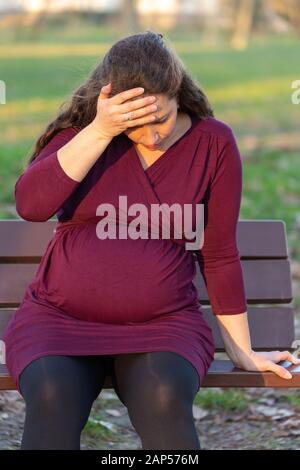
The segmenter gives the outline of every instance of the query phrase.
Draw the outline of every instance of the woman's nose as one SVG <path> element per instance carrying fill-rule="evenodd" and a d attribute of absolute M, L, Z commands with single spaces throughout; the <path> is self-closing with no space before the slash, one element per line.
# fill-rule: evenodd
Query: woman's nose
<path fill-rule="evenodd" d="M 150 131 L 146 131 L 144 137 L 147 143 L 147 145 L 152 145 L 156 144 L 159 140 L 159 137 L 157 133 L 152 130 L 148 130 Z"/>

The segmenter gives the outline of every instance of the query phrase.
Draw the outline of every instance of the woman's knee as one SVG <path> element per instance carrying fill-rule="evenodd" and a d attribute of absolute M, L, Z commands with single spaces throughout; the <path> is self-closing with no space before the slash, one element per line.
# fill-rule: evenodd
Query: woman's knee
<path fill-rule="evenodd" d="M 196 394 L 200 387 L 199 376 L 197 371 L 191 362 L 182 356 L 172 352 L 166 351 L 153 352 L 136 354 L 128 357 L 119 355 L 115 363 L 115 374 L 119 389 L 126 402 L 136 402 L 137 396 L 139 401 L 153 404 L 158 409 L 162 411 L 170 409 L 174 406 L 191 406 L 194 400 Z"/>
<path fill-rule="evenodd" d="M 97 375 L 96 370 L 91 368 L 91 364 L 81 362 L 67 356 L 45 356 L 32 361 L 23 371 L 20 376 L 20 389 L 27 406 L 31 406 L 37 409 L 42 409 L 43 414 L 65 413 L 70 412 L 78 410 L 79 408 L 90 407 L 98 392 L 101 385 L 105 378 L 105 374 L 101 375 L 101 368 L 99 371 L 100 376 L 98 378 L 99 382 L 96 381 Z"/>
<path fill-rule="evenodd" d="M 39 359 L 29 364 L 20 375 L 20 389 L 28 410 L 31 407 L 37 411 L 41 409 L 44 417 L 47 414 L 52 415 L 55 411 L 62 412 L 67 403 L 69 388 L 68 384 L 64 385 L 62 378 L 60 374 L 50 374 L 44 375 L 41 369 L 41 364 L 42 360 Z"/>
<path fill-rule="evenodd" d="M 180 390 L 176 389 L 172 380 L 168 380 L 161 378 L 159 382 L 153 381 L 151 385 L 149 384 L 148 392 L 140 396 L 139 399 L 141 405 L 140 408 L 146 410 L 150 417 L 159 416 L 177 415 L 178 416 L 187 413 L 192 409 L 193 401 L 191 395 L 187 393 L 182 393 L 182 389 Z"/>
<path fill-rule="evenodd" d="M 144 422 L 148 419 L 160 418 L 170 416 L 176 417 L 190 416 L 192 412 L 192 406 L 199 384 L 199 377 L 197 372 L 192 365 L 184 358 L 175 354 L 167 352 L 160 352 L 156 353 L 149 353 L 136 359 L 138 360 L 125 363 L 126 367 L 122 368 L 124 361 L 119 361 L 116 369 L 116 373 L 120 390 L 126 404 L 130 416 L 134 421 L 137 416 L 143 417 Z"/>

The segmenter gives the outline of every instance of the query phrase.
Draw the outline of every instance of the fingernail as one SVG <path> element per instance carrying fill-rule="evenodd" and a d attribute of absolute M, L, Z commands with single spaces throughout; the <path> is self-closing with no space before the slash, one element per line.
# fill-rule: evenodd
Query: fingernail
<path fill-rule="evenodd" d="M 290 379 L 291 377 L 292 379 L 292 375 L 288 373 L 287 374 L 286 372 L 285 377 Z"/>

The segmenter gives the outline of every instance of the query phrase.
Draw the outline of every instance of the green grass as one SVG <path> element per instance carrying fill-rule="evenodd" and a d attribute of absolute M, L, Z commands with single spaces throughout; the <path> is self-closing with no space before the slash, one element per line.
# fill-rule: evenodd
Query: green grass
<path fill-rule="evenodd" d="M 240 218 L 247 219 L 256 219 L 265 218 L 280 219 L 285 221 L 287 233 L 289 237 L 289 248 L 291 257 L 300 259 L 299 232 L 300 222 L 299 213 L 300 191 L 299 185 L 300 177 L 300 166 L 299 153 L 295 152 L 284 153 L 279 151 L 272 151 L 265 149 L 255 156 L 251 157 L 244 166 L 244 187 L 241 207 Z"/>
<path fill-rule="evenodd" d="M 96 439 L 102 442 L 115 440 L 116 435 L 113 429 L 109 429 L 105 426 L 101 420 L 90 417 L 87 422 L 82 432 L 87 438 L 98 438 Z"/>
<path fill-rule="evenodd" d="M 234 411 L 242 411 L 248 408 L 250 400 L 246 397 L 244 392 L 239 390 L 232 389 L 217 391 L 209 389 L 205 390 L 205 389 L 199 392 L 194 400 L 194 404 L 207 409 L 213 410 Z"/>
<path fill-rule="evenodd" d="M 290 138 L 299 134 L 300 107 L 291 103 L 291 84 L 293 80 L 300 79 L 299 64 L 300 41 L 292 37 L 257 37 L 252 40 L 248 49 L 244 51 L 236 51 L 229 48 L 221 39 L 215 47 L 205 47 L 198 32 L 192 30 L 189 36 L 185 30 L 166 34 L 194 77 L 204 89 L 213 107 L 216 117 L 230 124 L 236 135 L 243 160 L 244 184 L 240 218 L 281 219 L 285 221 L 292 256 L 300 261 L 300 249 L 297 242 L 299 235 L 300 172 L 299 153 L 299 140 L 285 149 L 283 141 L 292 142 Z M 118 39 L 118 34 L 104 24 L 81 24 L 80 29 L 75 19 L 68 27 L 49 25 L 44 31 L 16 30 L 0 31 L 0 79 L 7 83 L 7 104 L 0 106 L 1 141 L 0 146 L 0 217 L 14 217 L 14 183 L 28 160 L 31 148 L 47 123 L 55 117 L 59 107 L 85 79 L 114 41 Z M 260 143 L 256 150 L 250 151 L 246 144 L 248 138 L 257 139 Z"/>
<path fill-rule="evenodd" d="M 293 394 L 289 395 L 284 395 L 280 396 L 278 400 L 281 402 L 287 402 L 296 407 L 296 408 L 300 408 L 300 392 L 297 390 L 295 390 Z"/>

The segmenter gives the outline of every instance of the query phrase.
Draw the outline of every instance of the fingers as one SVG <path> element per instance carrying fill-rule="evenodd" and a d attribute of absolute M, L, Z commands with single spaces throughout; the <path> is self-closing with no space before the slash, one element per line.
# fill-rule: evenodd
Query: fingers
<path fill-rule="evenodd" d="M 138 119 L 134 119 L 126 122 L 127 126 L 128 127 L 132 127 L 141 126 L 145 124 L 149 123 L 155 120 L 157 118 L 151 114 L 152 115 L 147 115 Z"/>
<path fill-rule="evenodd" d="M 300 359 L 292 354 L 288 351 L 284 351 L 283 354 L 283 358 L 287 360 L 288 361 L 292 362 L 294 364 L 300 364 Z"/>
<path fill-rule="evenodd" d="M 272 363 L 272 359 L 268 364 L 269 368 L 268 370 L 270 370 L 274 372 L 282 378 L 286 379 L 290 379 L 292 378 L 292 374 L 285 368 L 276 363 L 276 362 L 280 362 L 286 360 L 291 362 L 294 364 L 300 364 L 300 359 L 296 357 L 288 351 L 275 351 L 273 352 L 277 354 L 276 357 L 276 361 Z"/>
<path fill-rule="evenodd" d="M 100 94 L 98 99 L 105 99 L 109 98 L 109 94 L 111 93 L 111 83 L 107 83 L 109 84 L 103 86 L 101 89 Z"/>
<path fill-rule="evenodd" d="M 145 122 L 147 122 L 151 121 L 157 117 L 153 114 L 149 115 L 149 113 L 153 113 L 157 110 L 151 106 L 147 106 L 130 112 L 131 116 L 131 120 L 129 121 L 134 121 L 133 125 L 139 125 Z M 120 120 L 122 122 L 124 118 L 124 114 L 128 113 L 126 112 L 119 114 Z M 146 120 L 142 121 L 140 119 L 140 124 L 138 121 L 138 118 L 143 118 Z"/>
<path fill-rule="evenodd" d="M 288 351 L 284 351 L 280 352 L 280 357 L 279 361 L 283 360 L 287 360 L 293 363 L 294 364 L 300 364 L 300 359 L 295 356 Z"/>
<path fill-rule="evenodd" d="M 131 119 L 126 123 L 127 127 L 141 126 L 153 121 L 158 117 L 154 114 L 157 110 L 157 106 L 154 102 L 156 101 L 156 97 L 152 96 L 142 98 L 132 101 L 128 101 L 120 105 L 113 105 L 111 108 L 121 122 L 123 122 L 124 118 L 124 114 L 131 113 Z"/>
<path fill-rule="evenodd" d="M 290 379 L 292 378 L 292 374 L 283 367 L 276 364 L 272 362 L 269 363 L 269 367 L 270 368 L 266 369 L 272 371 L 282 378 L 286 379 Z"/>
<path fill-rule="evenodd" d="M 126 128 L 141 126 L 156 120 L 157 116 L 154 114 L 157 110 L 157 105 L 153 102 L 157 101 L 155 96 L 148 96 L 141 98 L 137 98 L 144 92 L 144 88 L 139 87 L 127 90 L 111 97 L 107 105 L 107 113 L 115 123 Z M 109 96 L 111 92 L 111 82 L 101 88 L 101 91 L 99 97 L 100 100 L 106 100 Z M 127 113 L 131 113 L 130 119 L 124 121 L 124 115 Z"/>
<path fill-rule="evenodd" d="M 295 364 L 300 364 L 300 359 L 293 355 L 294 354 L 288 353 L 288 356 L 287 354 L 286 359 Z"/>
<path fill-rule="evenodd" d="M 155 103 L 156 99 L 157 98 L 153 96 L 150 96 L 142 98 L 136 100 L 127 102 L 123 104 L 116 106 L 118 107 L 118 111 L 122 114 L 129 112 L 135 111 L 140 109 L 141 111 L 145 110 L 150 111 L 155 111 L 157 110 L 157 106 Z M 133 114 L 138 115 L 136 112 Z"/>
<path fill-rule="evenodd" d="M 126 90 L 123 92 L 119 93 L 111 98 L 112 102 L 115 104 L 121 104 L 125 101 L 129 99 L 139 95 L 143 93 L 145 89 L 141 88 L 133 88 L 135 89 Z"/>

